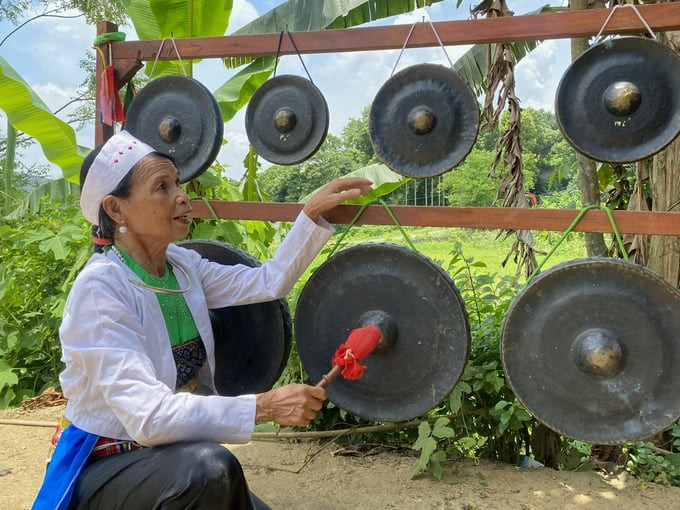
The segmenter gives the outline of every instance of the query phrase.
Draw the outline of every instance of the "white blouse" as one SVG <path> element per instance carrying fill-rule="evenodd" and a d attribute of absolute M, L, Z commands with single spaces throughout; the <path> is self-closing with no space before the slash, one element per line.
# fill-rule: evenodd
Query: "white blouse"
<path fill-rule="evenodd" d="M 170 342 L 161 310 L 154 292 L 131 284 L 128 280 L 139 278 L 111 252 L 95 254 L 77 277 L 67 301 L 60 332 L 65 369 L 60 376 L 63 393 L 68 399 L 65 416 L 80 429 L 102 436 L 135 441 L 147 447 L 182 441 L 211 441 L 221 443 L 244 443 L 251 438 L 255 420 L 255 395 L 228 397 L 174 392 L 176 370 Z M 225 266 L 202 259 L 198 253 L 173 245 L 168 246 L 167 257 L 173 266 L 181 266 L 191 279 L 191 287 L 185 297 L 207 351 L 207 362 L 199 373 L 199 384 L 214 391 L 214 340 L 208 309 L 269 301 L 284 298 L 333 233 L 332 226 L 320 217 L 318 225 L 301 213 L 273 258 L 256 268 L 241 265 Z M 189 285 L 182 271 L 174 270 L 181 289 Z"/>

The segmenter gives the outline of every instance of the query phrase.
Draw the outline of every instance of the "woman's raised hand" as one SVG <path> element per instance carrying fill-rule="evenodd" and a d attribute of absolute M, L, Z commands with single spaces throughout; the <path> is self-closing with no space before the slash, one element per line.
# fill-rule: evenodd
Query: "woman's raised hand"
<path fill-rule="evenodd" d="M 372 189 L 372 182 L 366 178 L 337 178 L 332 180 L 310 197 L 302 209 L 308 217 L 316 222 L 321 214 L 325 211 L 332 209 L 347 200 L 350 200 L 365 195 Z"/>

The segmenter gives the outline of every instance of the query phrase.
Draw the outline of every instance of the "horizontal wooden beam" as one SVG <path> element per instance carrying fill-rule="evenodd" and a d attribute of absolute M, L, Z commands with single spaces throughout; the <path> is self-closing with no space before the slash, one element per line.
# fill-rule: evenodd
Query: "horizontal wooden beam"
<path fill-rule="evenodd" d="M 565 231 L 578 215 L 579 210 L 567 209 L 475 207 L 395 206 L 390 206 L 390 211 L 402 226 L 424 226 L 516 230 Z M 211 201 L 210 205 L 219 219 L 246 220 L 259 220 L 277 222 L 293 222 L 302 209 L 303 204 Z M 668 236 L 680 236 L 680 212 L 613 211 L 614 221 L 621 234 L 644 234 Z M 587 212 L 575 226 L 573 231 L 609 233 L 613 231 L 607 212 L 600 210 L 592 210 Z M 371 204 L 359 218 L 356 224 L 395 225 L 386 207 Z M 350 224 L 360 210 L 359 206 L 342 205 L 324 214 L 328 221 L 335 224 Z M 215 218 L 206 203 L 200 200 L 192 200 L 193 218 Z"/>
<path fill-rule="evenodd" d="M 591 36 L 598 34 L 610 13 L 611 9 L 592 9 L 585 11 L 552 13 L 495 18 L 436 22 L 432 23 L 444 45 L 458 45 L 508 42 L 527 40 L 541 40 Z M 172 44 L 163 44 L 160 55 L 161 41 L 132 41 L 112 42 L 113 63 L 117 67 L 118 61 L 178 60 L 177 51 L 183 59 L 194 58 L 213 58 L 276 55 L 279 42 L 279 33 L 176 39 L 177 52 Z M 372 50 L 399 49 L 403 46 L 412 25 L 391 26 L 364 27 L 291 33 L 297 47 L 297 52 L 288 37 L 283 37 L 280 51 L 280 55 L 341 52 Z M 680 2 L 637 6 L 638 11 L 652 29 L 656 31 L 680 30 Z M 648 32 L 633 8 L 618 8 L 602 33 L 607 34 L 627 34 Z M 408 48 L 439 46 L 438 41 L 429 22 L 417 23 L 407 45 Z"/>

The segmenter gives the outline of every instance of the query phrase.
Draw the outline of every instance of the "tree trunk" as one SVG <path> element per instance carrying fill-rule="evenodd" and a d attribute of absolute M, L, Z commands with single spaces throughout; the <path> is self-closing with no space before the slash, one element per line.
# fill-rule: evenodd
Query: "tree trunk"
<path fill-rule="evenodd" d="M 650 178 L 650 184 L 653 202 L 653 210 L 660 211 L 680 211 L 680 138 L 677 139 L 653 157 Z M 675 286 L 680 286 L 680 238 L 667 236 L 650 236 L 648 267 L 662 276 Z M 680 52 L 680 31 L 657 34 L 658 40 L 666 44 L 676 52 Z"/>
<path fill-rule="evenodd" d="M 586 206 L 599 204 L 600 200 L 600 195 L 597 174 L 596 162 L 577 152 L 576 157 L 578 164 L 579 187 L 582 198 L 582 206 Z M 585 244 L 586 252 L 589 257 L 596 256 L 605 256 L 609 253 L 602 234 L 598 233 L 585 233 Z M 571 38 L 571 57 L 573 61 L 585 51 L 589 48 L 588 38 Z M 604 7 L 604 1 L 598 1 L 589 4 L 588 0 L 572 0 L 570 3 L 570 10 L 574 11 L 597 7 Z M 581 105 L 576 105 L 576 107 L 581 107 Z"/>

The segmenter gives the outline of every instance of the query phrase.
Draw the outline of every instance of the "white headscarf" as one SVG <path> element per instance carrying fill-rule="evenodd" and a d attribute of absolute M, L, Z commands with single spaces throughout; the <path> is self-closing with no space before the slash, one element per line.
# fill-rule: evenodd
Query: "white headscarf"
<path fill-rule="evenodd" d="M 136 163 L 149 153 L 156 152 L 153 148 L 123 130 L 108 139 L 94 160 L 88 172 L 84 185 L 82 185 L 80 203 L 84 217 L 94 225 L 99 225 L 99 212 L 103 199 L 109 194 L 115 190 L 118 185 Z"/>

